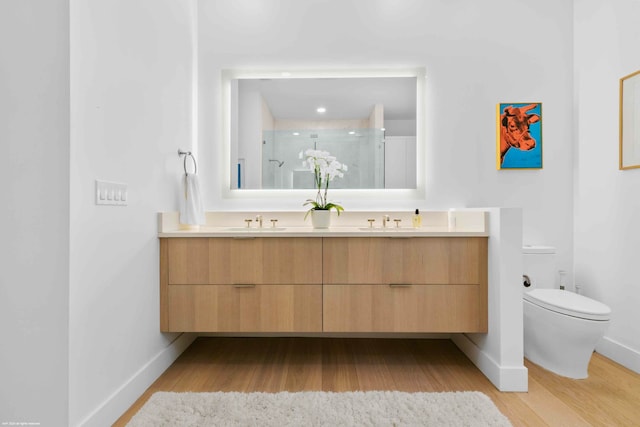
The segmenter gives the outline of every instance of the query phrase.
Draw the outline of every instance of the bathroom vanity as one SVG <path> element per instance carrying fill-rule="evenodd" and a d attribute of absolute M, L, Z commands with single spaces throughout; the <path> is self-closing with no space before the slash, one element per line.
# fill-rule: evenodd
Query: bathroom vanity
<path fill-rule="evenodd" d="M 270 230 L 217 226 L 202 227 L 197 230 L 166 230 L 161 219 L 160 242 L 160 306 L 161 330 L 166 332 L 293 333 L 428 333 L 487 332 L 487 252 L 488 234 L 481 228 L 459 226 L 455 231 L 440 225 L 426 226 L 420 229 L 370 229 L 348 226 L 319 230 L 299 226 Z"/>

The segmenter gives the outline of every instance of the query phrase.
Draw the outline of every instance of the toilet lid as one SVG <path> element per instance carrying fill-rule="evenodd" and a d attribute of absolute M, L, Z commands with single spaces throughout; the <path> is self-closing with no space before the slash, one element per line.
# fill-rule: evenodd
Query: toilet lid
<path fill-rule="evenodd" d="M 569 291 L 556 289 L 536 289 L 524 293 L 524 299 L 534 304 L 553 311 L 569 315 L 575 317 L 591 320 L 609 320 L 611 311 L 607 305 L 584 296 Z"/>

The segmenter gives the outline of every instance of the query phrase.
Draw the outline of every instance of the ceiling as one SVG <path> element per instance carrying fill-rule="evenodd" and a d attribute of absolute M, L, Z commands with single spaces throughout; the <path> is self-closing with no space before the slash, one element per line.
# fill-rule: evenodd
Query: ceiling
<path fill-rule="evenodd" d="M 271 112 L 275 119 L 310 120 L 367 119 L 376 103 L 384 106 L 384 120 L 416 120 L 416 77 L 348 77 L 346 78 L 288 78 L 266 79 L 240 79 L 239 90 L 249 86 L 260 91 Z M 319 113 L 315 110 L 321 106 L 326 108 L 326 113 Z"/>

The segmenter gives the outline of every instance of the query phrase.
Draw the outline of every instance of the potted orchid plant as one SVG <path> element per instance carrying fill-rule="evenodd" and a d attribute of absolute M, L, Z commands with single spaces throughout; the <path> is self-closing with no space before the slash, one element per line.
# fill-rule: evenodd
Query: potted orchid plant
<path fill-rule="evenodd" d="M 311 213 L 315 228 L 328 228 L 329 215 L 330 209 L 335 209 L 339 215 L 344 209 L 341 205 L 328 201 L 328 192 L 329 184 L 334 178 L 338 177 L 342 178 L 347 170 L 347 165 L 341 163 L 327 151 L 308 149 L 304 153 L 300 152 L 299 156 L 303 161 L 303 166 L 308 168 L 314 175 L 314 184 L 317 189 L 316 199 L 308 199 L 302 206 L 311 206 L 305 215 L 305 219 Z M 318 212 L 325 218 L 326 223 L 321 224 L 317 224 Z"/>

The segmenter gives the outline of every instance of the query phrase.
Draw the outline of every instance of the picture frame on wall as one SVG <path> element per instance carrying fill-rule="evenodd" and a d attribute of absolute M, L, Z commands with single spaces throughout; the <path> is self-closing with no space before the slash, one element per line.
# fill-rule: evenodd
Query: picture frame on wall
<path fill-rule="evenodd" d="M 640 168 L 640 70 L 619 79 L 620 81 L 620 126 L 619 169 L 622 170 Z"/>
<path fill-rule="evenodd" d="M 496 117 L 497 131 L 496 166 L 498 170 L 507 169 L 542 169 L 543 165 L 542 148 L 542 106 L 540 102 L 534 103 L 526 102 L 524 103 L 498 103 Z"/>

